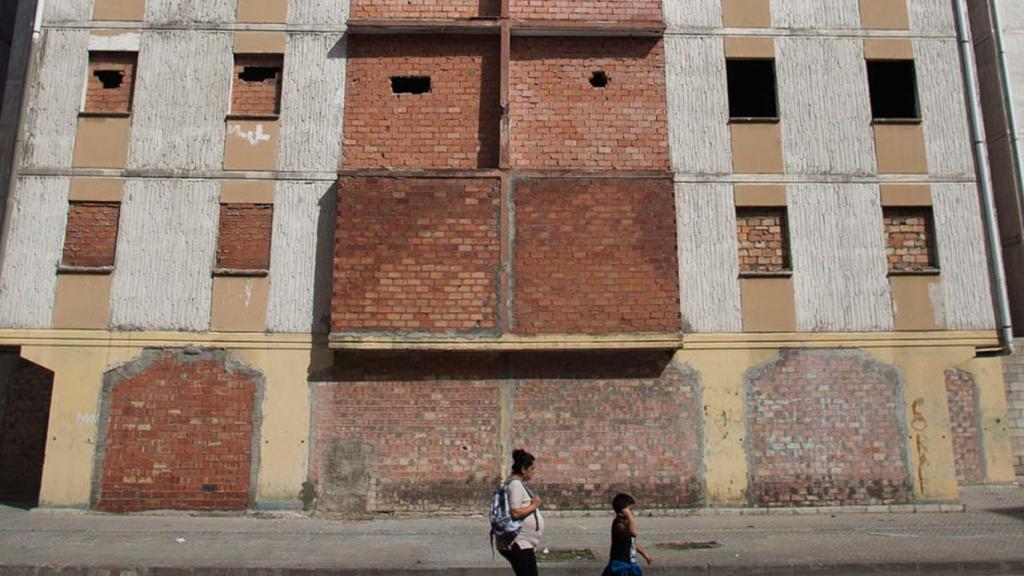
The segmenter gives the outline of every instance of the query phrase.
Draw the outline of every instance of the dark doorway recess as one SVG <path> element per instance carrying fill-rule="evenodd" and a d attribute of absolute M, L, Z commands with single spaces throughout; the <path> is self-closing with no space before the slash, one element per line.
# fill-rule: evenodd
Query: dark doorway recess
<path fill-rule="evenodd" d="M 53 372 L 9 353 L 0 355 L 0 503 L 25 508 L 36 507 L 39 502 L 40 490 L 53 385 Z"/>

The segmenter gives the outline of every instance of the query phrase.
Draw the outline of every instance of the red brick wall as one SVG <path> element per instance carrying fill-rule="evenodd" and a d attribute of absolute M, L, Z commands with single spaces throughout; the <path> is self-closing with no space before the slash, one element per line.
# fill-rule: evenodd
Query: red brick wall
<path fill-rule="evenodd" d="M 216 268 L 243 270 L 268 270 L 269 266 L 271 246 L 273 205 L 267 204 L 220 204 L 220 215 L 217 260 Z"/>
<path fill-rule="evenodd" d="M 131 52 L 91 52 L 90 57 L 85 106 L 84 111 L 92 113 L 126 113 L 131 110 L 137 53 Z M 104 72 L 120 72 L 122 76 L 121 84 L 117 87 L 105 88 L 97 73 Z"/>
<path fill-rule="evenodd" d="M 954 451 L 956 472 L 958 481 L 963 484 L 976 484 L 984 482 L 984 469 L 981 457 L 981 441 L 978 423 L 976 388 L 974 380 L 970 374 L 959 370 L 946 370 L 946 387 Z"/>
<path fill-rule="evenodd" d="M 0 394 L 5 395 L 5 409 L 0 412 L 0 466 L 0 501 L 13 501 L 34 503 L 38 501 L 43 467 L 53 383 L 53 373 L 40 366 L 22 360 L 7 382 L 0 384 Z"/>
<path fill-rule="evenodd" d="M 896 369 L 876 362 L 857 351 L 809 351 L 787 350 L 775 361 L 749 372 L 746 378 L 748 419 L 751 456 L 751 500 L 754 505 L 771 507 L 792 506 L 856 505 L 905 503 L 911 499 L 912 489 L 906 466 L 904 436 L 900 423 L 901 404 L 899 375 Z"/>
<path fill-rule="evenodd" d="M 511 78 L 511 163 L 515 167 L 644 170 L 669 168 L 664 53 L 661 39 L 554 38 L 514 37 L 512 41 Z M 595 71 L 604 71 L 610 80 L 605 88 L 594 88 L 589 81 Z"/>
<path fill-rule="evenodd" d="M 349 38 L 344 139 L 344 166 L 348 168 L 386 167 L 439 167 L 462 168 L 496 167 L 498 156 L 500 69 L 498 43 L 493 37 L 459 36 L 361 36 Z M 423 94 L 394 94 L 391 82 L 392 76 L 430 76 L 431 92 Z"/>
<path fill-rule="evenodd" d="M 675 332 L 681 330 L 673 186 L 671 180 L 649 179 L 538 179 L 517 181 L 515 189 L 514 332 L 525 334 L 565 333 Z"/>
<path fill-rule="evenodd" d="M 71 201 L 69 207 L 62 259 L 62 264 L 66 266 L 85 267 L 101 267 L 114 265 L 119 219 L 120 203 L 112 202 Z"/>
<path fill-rule="evenodd" d="M 107 373 L 105 380 L 106 433 L 102 440 L 102 476 L 96 508 L 110 513 L 161 509 L 192 510 L 244 510 L 250 505 L 250 478 L 253 459 L 254 410 L 258 386 L 255 373 L 233 367 L 225 362 L 223 352 L 206 351 L 193 353 L 180 351 L 148 351 L 132 364 Z"/>
<path fill-rule="evenodd" d="M 885 208 L 884 213 L 884 224 L 887 242 L 886 252 L 890 271 L 916 271 L 936 268 L 935 245 L 931 212 L 931 208 Z"/>
<path fill-rule="evenodd" d="M 380 330 L 456 332 L 493 329 L 496 325 L 497 283 L 500 253 L 498 180 L 492 179 L 343 178 L 339 187 L 335 249 L 331 331 Z"/>
<path fill-rule="evenodd" d="M 787 225 L 784 208 L 738 208 L 737 213 L 737 233 L 739 266 L 740 272 L 776 272 L 790 269 Z"/>
<path fill-rule="evenodd" d="M 350 17 L 354 19 L 363 18 L 418 18 L 431 19 L 454 18 L 495 17 L 500 13 L 500 0 L 420 0 L 413 2 L 406 0 L 351 0 Z"/>
<path fill-rule="evenodd" d="M 232 114 L 239 115 L 263 116 L 280 114 L 280 106 L 282 58 L 277 55 L 236 55 L 232 88 Z M 263 78 L 265 72 L 277 72 L 271 77 Z M 246 71 L 247 68 L 260 68 L 269 70 Z M 253 73 L 258 73 L 258 77 L 252 76 Z"/>
<path fill-rule="evenodd" d="M 662 21 L 661 4 L 658 0 L 610 0 L 606 1 L 590 0 L 510 0 L 510 15 L 515 18 L 558 20 L 649 20 Z"/>

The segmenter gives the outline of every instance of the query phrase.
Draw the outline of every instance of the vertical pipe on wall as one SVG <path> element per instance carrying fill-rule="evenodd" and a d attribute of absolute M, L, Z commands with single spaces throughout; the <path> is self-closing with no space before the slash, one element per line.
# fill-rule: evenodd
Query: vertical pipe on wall
<path fill-rule="evenodd" d="M 953 4 L 956 23 L 957 39 L 960 47 L 970 127 L 978 173 L 978 180 L 987 242 L 990 249 L 990 270 L 993 280 L 993 289 L 995 293 L 996 315 L 998 326 L 1001 354 L 1013 354 L 1012 326 L 1008 302 L 1003 254 L 994 208 L 995 203 L 991 183 L 991 172 L 981 118 L 980 97 L 976 68 L 971 43 L 971 36 L 967 24 L 965 0 L 954 0 Z"/>

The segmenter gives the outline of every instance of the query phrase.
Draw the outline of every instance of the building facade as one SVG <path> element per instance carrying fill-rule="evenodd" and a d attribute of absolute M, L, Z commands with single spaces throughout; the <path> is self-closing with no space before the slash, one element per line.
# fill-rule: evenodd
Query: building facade
<path fill-rule="evenodd" d="M 943 0 L 459 0 L 290 0 L 67 0 L 46 2 L 3 239 L 0 284 L 0 343 L 7 347 L 4 445 L 17 469 L 0 470 L 12 493 L 37 491 L 40 505 L 124 512 L 154 509 L 302 509 L 346 513 L 480 508 L 519 445 L 539 456 L 538 489 L 552 508 L 603 508 L 615 490 L 640 492 L 650 507 L 872 505 L 955 501 L 962 484 L 1013 482 L 1012 452 L 989 260 L 952 4 Z"/>

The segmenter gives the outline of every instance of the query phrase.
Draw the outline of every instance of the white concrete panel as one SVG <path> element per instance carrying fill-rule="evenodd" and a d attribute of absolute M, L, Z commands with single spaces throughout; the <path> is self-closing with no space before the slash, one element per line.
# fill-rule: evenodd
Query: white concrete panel
<path fill-rule="evenodd" d="M 722 26 L 722 0 L 663 0 L 663 12 L 665 21 L 670 29 L 674 27 L 693 28 L 716 28 Z"/>
<path fill-rule="evenodd" d="M 995 0 L 1000 10 L 1000 23 L 1004 31 L 1024 31 L 1024 10 L 1021 10 L 1020 0 Z"/>
<path fill-rule="evenodd" d="M 43 178 L 27 177 L 19 180 L 18 187 L 14 194 L 13 205 L 8 214 L 7 241 L 0 271 L 0 328 L 51 328 L 57 278 L 56 271 L 61 258 L 67 218 L 69 181 L 65 178 Z"/>
<path fill-rule="evenodd" d="M 955 35 L 954 15 L 951 0 L 907 0 L 911 30 L 915 32 L 940 33 Z"/>
<path fill-rule="evenodd" d="M 676 204 L 681 305 L 684 329 L 689 332 L 742 332 L 742 319 L 736 234 L 736 224 L 733 186 L 728 184 L 676 184 Z"/>
<path fill-rule="evenodd" d="M 860 13 L 858 0 L 770 0 L 775 28 L 818 29 L 856 29 L 860 27 Z"/>
<path fill-rule="evenodd" d="M 678 172 L 692 174 L 727 174 L 732 172 L 732 160 L 724 47 L 722 39 L 718 37 L 668 36 L 665 41 L 666 51 L 667 94 L 669 109 L 670 148 L 673 168 Z"/>
<path fill-rule="evenodd" d="M 200 170 L 220 170 L 223 166 L 225 119 L 229 109 L 230 85 L 233 69 L 233 35 L 225 32 L 191 31 L 145 31 L 143 35 L 138 67 L 128 163 L 130 169 Z"/>
<path fill-rule="evenodd" d="M 325 332 L 329 330 L 332 269 L 335 221 L 336 189 L 331 182 L 278 182 L 274 206 L 267 331 L 291 333 Z"/>
<path fill-rule="evenodd" d="M 343 123 L 346 67 L 346 46 L 343 36 L 318 34 L 288 34 L 284 70 L 278 165 L 280 171 L 312 171 L 335 172 L 340 164 Z"/>
<path fill-rule="evenodd" d="M 47 0 L 44 10 L 44 23 L 71 22 L 91 21 L 94 5 L 94 0 Z M 14 0 L 3 0 L 6 1 L 16 1 Z"/>
<path fill-rule="evenodd" d="M 146 22 L 155 24 L 190 23 L 225 23 L 234 21 L 237 11 L 237 0 L 146 0 L 144 18 Z"/>
<path fill-rule="evenodd" d="M 797 322 L 798 330 L 819 332 L 840 331 L 885 331 L 893 329 L 893 317 L 885 251 L 884 233 L 878 186 L 865 184 L 806 184 L 789 186 L 789 220 L 791 235 Z"/>
<path fill-rule="evenodd" d="M 288 11 L 288 24 L 293 25 L 304 25 L 340 28 L 347 22 L 350 4 L 349 0 L 290 0 Z"/>
<path fill-rule="evenodd" d="M 1009 34 L 1005 34 L 1003 38 L 1006 53 L 1007 77 L 1013 89 L 1013 104 L 1017 119 L 1022 125 L 1018 126 L 1018 134 L 1024 135 L 1024 30 Z"/>
<path fill-rule="evenodd" d="M 945 302 L 947 327 L 952 330 L 995 329 L 995 323 L 986 245 L 976 185 L 972 184 L 935 184 L 933 188 L 933 209 L 943 296 Z"/>
<path fill-rule="evenodd" d="M 24 128 L 25 132 L 24 165 L 31 167 L 69 168 L 72 163 L 75 136 L 77 128 L 77 115 L 82 105 L 85 83 L 88 72 L 88 52 L 89 32 L 84 30 L 48 30 L 44 37 L 43 54 L 36 76 L 28 88 L 31 95 Z"/>
<path fill-rule="evenodd" d="M 215 260 L 219 212 L 219 187 L 216 181 L 135 179 L 126 182 L 121 213 L 115 271 L 112 284 L 111 325 L 114 329 L 203 331 L 209 328 L 213 268 Z"/>
<path fill-rule="evenodd" d="M 972 142 L 969 130 L 963 78 L 961 71 L 957 42 L 950 40 L 914 40 L 914 46 L 919 98 L 930 174 L 934 175 L 970 177 L 975 173 L 972 151 Z"/>
<path fill-rule="evenodd" d="M 867 175 L 877 172 L 866 69 L 862 41 L 856 38 L 778 38 L 776 46 L 779 99 L 786 173 L 793 174 Z"/>

